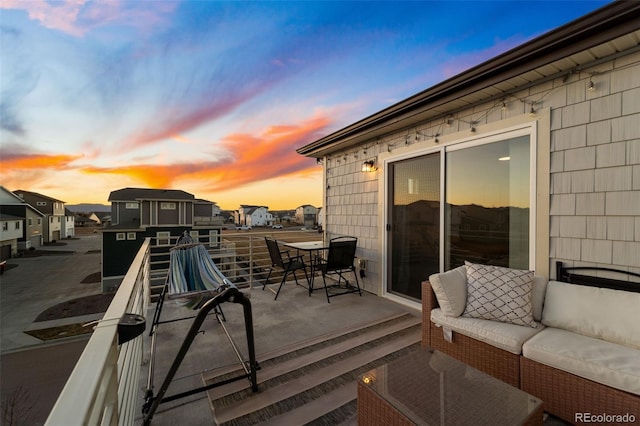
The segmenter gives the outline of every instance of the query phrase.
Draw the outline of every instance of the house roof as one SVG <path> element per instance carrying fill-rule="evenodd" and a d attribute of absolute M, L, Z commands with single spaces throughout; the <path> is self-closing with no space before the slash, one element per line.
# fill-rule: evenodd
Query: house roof
<path fill-rule="evenodd" d="M 75 215 L 75 222 L 78 223 L 87 223 L 89 222 L 94 223 L 98 223 L 94 220 L 83 216 L 77 215 Z"/>
<path fill-rule="evenodd" d="M 595 11 L 517 47 L 402 101 L 304 146 L 296 150 L 300 154 L 311 157 L 320 158 L 330 153 L 347 148 L 401 129 L 411 128 L 421 121 L 441 119 L 479 104 L 497 100 L 542 82 L 564 77 L 568 78 L 573 74 L 606 60 L 610 60 L 624 50 L 639 49 L 640 31 L 640 1 L 615 1 Z"/>
<path fill-rule="evenodd" d="M 110 194 L 108 201 L 130 201 L 153 200 L 189 201 L 193 201 L 195 199 L 194 195 L 181 190 L 163 189 L 135 188 L 124 188 L 119 190 L 113 191 Z"/>
<path fill-rule="evenodd" d="M 20 198 L 28 202 L 28 198 L 45 200 L 47 201 L 54 202 L 66 203 L 64 201 L 57 199 L 41 194 L 34 192 L 22 190 L 16 190 L 12 192 L 17 195 Z M 27 198 L 24 197 L 26 196 Z"/>
<path fill-rule="evenodd" d="M 196 199 L 193 201 L 199 204 L 210 204 L 217 205 L 217 203 L 215 202 L 203 199 L 198 199 L 200 198 Z"/>
<path fill-rule="evenodd" d="M 111 218 L 111 212 L 92 212 L 93 214 L 101 220 L 103 220 L 106 218 Z"/>
<path fill-rule="evenodd" d="M 0 221 L 11 221 L 20 220 L 24 218 L 20 217 L 9 214 L 1 213 L 0 211 Z"/>

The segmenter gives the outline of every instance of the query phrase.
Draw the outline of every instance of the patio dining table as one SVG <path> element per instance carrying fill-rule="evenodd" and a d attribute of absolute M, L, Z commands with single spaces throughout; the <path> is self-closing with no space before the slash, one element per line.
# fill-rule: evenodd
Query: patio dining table
<path fill-rule="evenodd" d="M 283 245 L 290 248 L 296 249 L 298 253 L 305 252 L 309 254 L 311 260 L 310 265 L 311 270 L 309 286 L 309 293 L 311 294 L 313 291 L 313 285 L 315 274 L 315 270 L 314 253 L 317 257 L 321 251 L 329 249 L 329 244 L 321 240 L 313 240 L 315 241 L 291 242 L 282 242 Z"/>

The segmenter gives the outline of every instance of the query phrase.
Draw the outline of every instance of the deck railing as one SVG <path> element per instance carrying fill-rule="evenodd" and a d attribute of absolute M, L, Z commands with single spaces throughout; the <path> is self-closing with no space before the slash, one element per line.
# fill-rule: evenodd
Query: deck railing
<path fill-rule="evenodd" d="M 118 324 L 123 315 L 130 313 L 146 316 L 153 282 L 163 284 L 168 270 L 167 253 L 152 255 L 153 239 L 147 238 L 137 254 L 103 318 L 96 325 L 92 335 L 47 420 L 46 425 L 132 425 L 141 414 L 136 411 L 142 399 L 138 386 L 143 352 L 143 338 L 137 338 L 118 345 Z M 271 265 L 264 238 L 268 236 L 287 242 L 295 242 L 323 239 L 316 231 L 252 232 L 224 233 L 220 244 L 209 248 L 209 252 L 222 272 L 239 286 L 262 285 Z M 273 275 L 273 282 L 279 279 L 278 275 Z"/>
<path fill-rule="evenodd" d="M 139 399 L 138 383 L 143 352 L 142 338 L 137 338 L 118 345 L 118 324 L 125 313 L 146 315 L 149 298 L 149 253 L 150 239 L 146 239 L 134 260 L 103 318 L 95 326 L 93 333 L 72 373 L 46 421 L 46 425 L 133 425 L 136 414 L 135 408 Z"/>

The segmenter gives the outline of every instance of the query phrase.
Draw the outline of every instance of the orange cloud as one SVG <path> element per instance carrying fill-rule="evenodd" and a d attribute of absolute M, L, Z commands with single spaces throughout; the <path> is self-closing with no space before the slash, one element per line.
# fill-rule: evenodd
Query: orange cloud
<path fill-rule="evenodd" d="M 292 174 L 309 174 L 308 169 L 315 167 L 315 162 L 296 153 L 295 148 L 315 138 L 331 123 L 328 117 L 316 117 L 298 125 L 280 126 L 272 126 L 265 129 L 260 136 L 239 133 L 227 136 L 222 142 L 223 147 L 230 151 L 232 160 L 223 162 L 219 160 L 161 165 L 147 164 L 108 168 L 89 167 L 82 170 L 91 174 L 112 174 L 123 175 L 145 183 L 153 188 L 171 188 L 179 179 L 193 179 L 201 181 L 212 190 L 221 191 L 235 188 L 249 183 Z"/>
<path fill-rule="evenodd" d="M 68 168 L 70 163 L 84 156 L 80 155 L 66 155 L 62 154 L 58 155 L 28 154 L 8 155 L 3 152 L 2 160 L 0 162 L 0 169 L 5 170 L 13 170 L 20 169 L 24 170 L 35 169 L 53 169 L 60 170 Z"/>

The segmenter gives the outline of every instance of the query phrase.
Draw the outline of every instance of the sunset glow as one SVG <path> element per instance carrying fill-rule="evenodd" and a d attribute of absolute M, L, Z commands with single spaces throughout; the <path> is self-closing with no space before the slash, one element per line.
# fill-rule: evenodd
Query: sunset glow
<path fill-rule="evenodd" d="M 240 204 L 268 205 L 271 209 L 293 209 L 302 204 L 322 205 L 322 168 L 312 159 L 297 155 L 296 149 L 376 112 L 608 3 L 601 0 L 578 2 L 515 1 L 459 2 L 449 1 L 379 2 L 270 2 L 86 0 L 4 0 L 0 5 L 0 184 L 9 189 L 30 190 L 71 203 L 108 203 L 109 192 L 126 187 L 179 189 L 219 204 L 222 209 L 237 209 Z"/>

